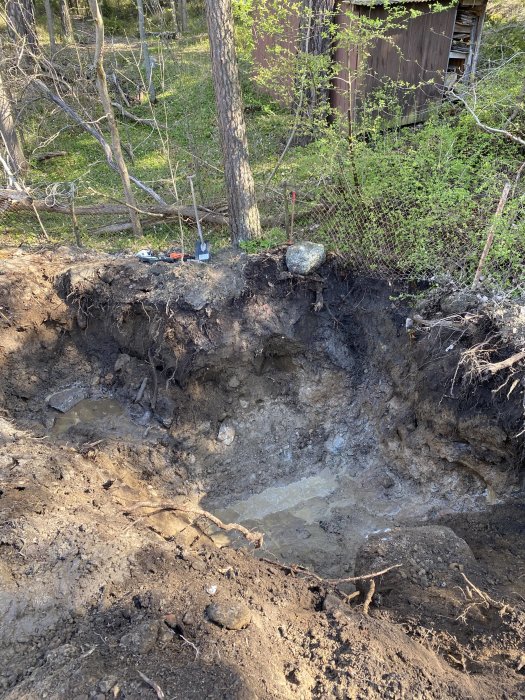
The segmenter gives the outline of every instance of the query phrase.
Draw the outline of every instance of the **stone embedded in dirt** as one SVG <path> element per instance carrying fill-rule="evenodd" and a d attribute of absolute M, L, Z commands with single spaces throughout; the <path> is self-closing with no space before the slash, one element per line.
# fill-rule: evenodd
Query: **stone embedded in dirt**
<path fill-rule="evenodd" d="M 232 389 L 238 388 L 240 386 L 241 382 L 239 378 L 235 375 L 230 378 L 230 379 L 228 383 L 228 387 Z"/>
<path fill-rule="evenodd" d="M 83 387 L 71 387 L 49 395 L 45 400 L 50 407 L 63 413 L 68 411 L 81 401 L 85 399 L 89 396 L 89 392 L 87 388 Z"/>
<path fill-rule="evenodd" d="M 120 645 L 130 653 L 141 654 L 146 654 L 153 649 L 156 645 L 160 629 L 160 623 L 156 620 L 149 620 L 143 622 L 132 631 L 124 635 L 120 640 Z"/>
<path fill-rule="evenodd" d="M 251 623 L 251 612 L 244 604 L 232 602 L 212 603 L 206 609 L 206 613 L 209 620 L 222 627 L 232 630 L 238 630 L 246 628 Z"/>
<path fill-rule="evenodd" d="M 319 267 L 325 261 L 326 257 L 324 245 L 305 241 L 291 246 L 287 249 L 286 256 L 286 264 L 289 271 L 294 274 L 305 275 Z"/>
<path fill-rule="evenodd" d="M 333 615 L 337 613 L 348 613 L 351 611 L 350 606 L 346 604 L 337 596 L 329 592 L 324 599 L 322 605 L 323 611 Z"/>
<path fill-rule="evenodd" d="M 454 533 L 451 528 L 440 526 L 422 526 L 420 527 L 397 528 L 371 535 L 358 551 L 355 566 L 355 576 L 366 575 L 401 563 L 401 568 L 394 569 L 376 580 L 377 590 L 384 590 L 404 586 L 407 582 L 423 587 L 448 585 L 453 579 L 454 583 L 464 582 L 456 567 L 450 567 L 451 563 L 463 566 L 466 572 L 473 573 L 477 572 L 478 568 L 475 558 L 468 544 Z M 369 580 L 356 582 L 359 589 L 365 591 L 369 589 Z"/>
<path fill-rule="evenodd" d="M 124 368 L 131 360 L 131 356 L 125 353 L 121 353 L 117 358 L 115 362 L 114 369 L 114 373 L 118 372 Z"/>
<path fill-rule="evenodd" d="M 232 444 L 235 438 L 235 429 L 230 424 L 226 423 L 222 423 L 218 431 L 217 440 L 223 443 L 228 446 Z"/>
<path fill-rule="evenodd" d="M 325 443 L 325 447 L 330 454 L 335 455 L 340 454 L 344 447 L 346 443 L 344 436 L 340 435 L 334 435 L 329 438 Z"/>
<path fill-rule="evenodd" d="M 462 290 L 443 297 L 440 301 L 441 310 L 446 316 L 450 316 L 464 313 L 478 306 L 480 304 L 476 293 L 468 290 Z"/>

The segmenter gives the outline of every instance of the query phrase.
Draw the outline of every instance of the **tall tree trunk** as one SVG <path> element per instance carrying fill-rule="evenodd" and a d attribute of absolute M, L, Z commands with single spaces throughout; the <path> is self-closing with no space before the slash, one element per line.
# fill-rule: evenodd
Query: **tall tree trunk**
<path fill-rule="evenodd" d="M 67 44 L 73 42 L 74 38 L 74 34 L 70 11 L 68 0 L 60 0 L 60 9 L 61 29 L 61 33 L 63 42 Z"/>
<path fill-rule="evenodd" d="M 142 236 L 142 229 L 135 198 L 131 186 L 130 176 L 123 156 L 118 128 L 108 90 L 106 76 L 103 64 L 104 36 L 104 23 L 97 0 L 89 0 L 90 9 L 95 22 L 96 38 L 96 43 L 94 63 L 96 71 L 96 80 L 97 88 L 110 130 L 113 156 L 121 178 L 126 203 L 129 207 L 130 217 L 135 235 Z"/>
<path fill-rule="evenodd" d="M 259 213 L 256 201 L 254 181 L 248 158 L 248 150 L 244 114 L 234 42 L 234 32 L 231 0 L 206 0 L 206 12 L 209 32 L 213 79 L 217 105 L 219 129 L 223 154 L 230 221 L 230 230 L 233 243 L 260 236 L 261 230 Z"/>
<path fill-rule="evenodd" d="M 50 0 L 44 0 L 44 4 L 45 8 L 49 40 L 51 57 L 55 54 L 56 50 L 55 32 L 54 25 L 54 16 L 53 11 Z"/>
<path fill-rule="evenodd" d="M 178 0 L 179 8 L 180 20 L 180 24 L 181 32 L 185 33 L 188 29 L 188 17 L 187 0 Z"/>
<path fill-rule="evenodd" d="M 177 11 L 176 4 L 175 0 L 170 0 L 170 6 L 172 18 L 172 25 L 173 31 L 177 36 L 179 33 L 179 25 L 177 17 Z"/>
<path fill-rule="evenodd" d="M 152 103 L 156 103 L 156 96 L 155 87 L 153 82 L 152 69 L 152 63 L 147 42 L 145 28 L 144 7 L 143 0 L 137 0 L 139 34 L 141 43 L 141 48 L 143 56 L 143 63 L 146 74 L 147 88 L 150 101 Z"/>
<path fill-rule="evenodd" d="M 7 161 L 14 175 L 22 175 L 28 170 L 28 164 L 24 156 L 20 139 L 15 127 L 15 122 L 13 117 L 9 92 L 3 81 L 2 75 L 0 71 L 0 135 L 7 154 Z"/>
<path fill-rule="evenodd" d="M 26 42 L 34 57 L 38 54 L 39 48 L 36 30 L 35 16 L 33 0 L 7 0 L 6 7 L 6 12 L 8 20 L 8 32 L 10 37 L 15 41 L 19 42 L 22 40 Z"/>

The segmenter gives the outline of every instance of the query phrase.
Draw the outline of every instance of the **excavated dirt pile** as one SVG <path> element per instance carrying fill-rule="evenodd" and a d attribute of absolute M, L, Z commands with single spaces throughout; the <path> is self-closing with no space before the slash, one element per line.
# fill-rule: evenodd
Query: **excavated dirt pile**
<path fill-rule="evenodd" d="M 54 251 L 2 251 L 0 262 L 0 581 L 0 686 L 3 698 L 25 698 L 320 698 L 522 698 L 525 694 L 525 555 L 523 549 L 525 514 L 522 488 L 524 385 L 516 366 L 493 368 L 525 345 L 525 312 L 522 306 L 491 302 L 476 295 L 443 290 L 423 295 L 414 309 L 391 284 L 352 277 L 329 260 L 310 276 L 293 276 L 287 271 L 282 251 L 256 256 L 224 254 L 209 265 L 146 265 L 129 256 L 111 256 L 61 249 Z"/>

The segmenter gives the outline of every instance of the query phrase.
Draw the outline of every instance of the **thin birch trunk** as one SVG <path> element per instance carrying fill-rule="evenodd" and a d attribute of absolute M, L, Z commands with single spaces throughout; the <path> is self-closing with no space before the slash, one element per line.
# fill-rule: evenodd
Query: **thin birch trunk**
<path fill-rule="evenodd" d="M 141 48 L 143 56 L 143 63 L 146 74 L 147 87 L 148 91 L 149 99 L 152 104 L 156 102 L 156 93 L 152 74 L 153 68 L 146 37 L 145 26 L 144 7 L 143 0 L 137 0 L 139 34 L 141 43 Z"/>
<path fill-rule="evenodd" d="M 56 44 L 54 24 L 54 16 L 53 11 L 50 0 L 44 0 L 48 33 L 49 37 L 50 51 L 51 56 L 54 56 L 56 49 Z"/>
<path fill-rule="evenodd" d="M 7 160 L 12 171 L 15 176 L 22 175 L 28 170 L 28 164 L 25 158 L 20 139 L 15 127 L 15 121 L 13 117 L 11 103 L 9 96 L 9 92 L 3 81 L 2 75 L 0 71 L 0 135 L 7 154 Z"/>
<path fill-rule="evenodd" d="M 181 32 L 183 33 L 187 32 L 188 28 L 188 17 L 187 0 L 178 0 L 179 6 L 180 20 L 180 24 Z"/>
<path fill-rule="evenodd" d="M 68 0 L 60 0 L 60 9 L 61 29 L 62 39 L 64 43 L 68 44 L 74 42 L 74 34 L 70 11 L 68 3 Z"/>
<path fill-rule="evenodd" d="M 131 186 L 130 176 L 123 156 L 118 128 L 108 90 L 106 76 L 103 64 L 104 36 L 104 24 L 97 0 L 89 0 L 90 9 L 95 22 L 96 38 L 95 58 L 94 63 L 96 71 L 96 82 L 99 95 L 107 119 L 111 137 L 112 147 L 111 145 L 112 154 L 120 175 L 123 187 L 125 200 L 129 208 L 130 218 L 133 225 L 133 230 L 136 236 L 142 236 L 142 228 L 135 198 Z"/>
<path fill-rule="evenodd" d="M 172 25 L 173 31 L 177 36 L 179 33 L 179 26 L 177 16 L 177 11 L 176 4 L 175 0 L 170 0 L 170 5 L 172 20 Z"/>

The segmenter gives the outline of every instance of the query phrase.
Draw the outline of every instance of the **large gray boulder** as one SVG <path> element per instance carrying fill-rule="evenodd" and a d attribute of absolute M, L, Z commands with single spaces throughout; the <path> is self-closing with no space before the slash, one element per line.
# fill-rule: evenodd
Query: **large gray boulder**
<path fill-rule="evenodd" d="M 401 564 L 400 568 L 394 569 L 376 580 L 377 587 L 380 591 L 392 588 L 399 588 L 411 584 L 419 587 L 460 585 L 465 583 L 460 574 L 463 570 L 470 575 L 478 570 L 477 562 L 468 544 L 451 529 L 444 526 L 429 525 L 417 527 L 401 527 L 370 535 L 358 551 L 355 566 L 355 576 L 362 576 Z M 357 582 L 357 587 L 363 590 L 368 590 L 369 580 Z"/>
<path fill-rule="evenodd" d="M 287 249 L 286 258 L 286 264 L 289 271 L 294 274 L 305 275 L 311 272 L 320 266 L 326 260 L 326 255 L 324 245 L 306 241 L 292 245 Z"/>

